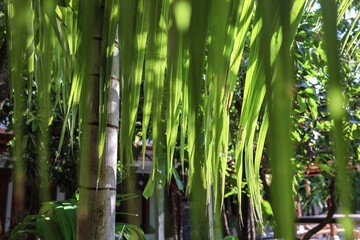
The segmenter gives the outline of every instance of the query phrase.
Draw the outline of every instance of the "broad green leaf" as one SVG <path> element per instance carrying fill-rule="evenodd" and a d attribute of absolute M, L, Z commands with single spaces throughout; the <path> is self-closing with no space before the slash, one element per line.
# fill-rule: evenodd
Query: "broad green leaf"
<path fill-rule="evenodd" d="M 182 191 L 184 190 L 184 186 L 183 183 L 180 178 L 177 172 L 176 168 L 173 167 L 172 170 L 173 176 L 176 182 L 176 184 L 179 190 Z"/>
<path fill-rule="evenodd" d="M 223 239 L 224 240 L 238 240 L 238 237 L 232 236 L 228 236 Z"/>
<path fill-rule="evenodd" d="M 310 111 L 313 118 L 314 119 L 316 120 L 318 115 L 318 107 L 316 101 L 312 98 L 308 98 L 308 102 Z"/>
<path fill-rule="evenodd" d="M 300 107 L 300 109 L 302 112 L 306 110 L 306 102 L 304 97 L 303 97 L 299 94 L 297 94 L 297 101 Z"/>
<path fill-rule="evenodd" d="M 154 180 L 150 178 L 147 183 L 144 190 L 142 195 L 147 199 L 151 196 L 152 196 L 153 192 L 154 192 L 155 184 L 156 184 Z"/>

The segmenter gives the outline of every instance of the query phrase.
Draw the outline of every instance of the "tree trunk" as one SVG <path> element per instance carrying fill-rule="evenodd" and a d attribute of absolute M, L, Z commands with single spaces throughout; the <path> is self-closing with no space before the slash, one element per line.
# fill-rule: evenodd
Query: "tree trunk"
<path fill-rule="evenodd" d="M 241 239 L 248 240 L 252 240 L 256 239 L 256 232 L 254 218 L 253 208 L 251 204 L 250 198 L 247 193 L 242 192 L 241 194 L 242 202 L 241 206 L 242 218 L 242 222 L 240 218 L 239 218 L 240 238 Z M 245 176 L 245 168 L 243 168 L 243 176 Z M 244 177 L 243 181 L 245 182 L 246 180 Z"/>
<path fill-rule="evenodd" d="M 256 239 L 256 232 L 255 228 L 254 217 L 250 200 L 248 196 L 246 194 L 242 193 L 242 206 L 241 204 L 242 212 L 242 223 L 240 219 L 239 218 L 240 234 L 240 239 L 248 240 L 252 240 Z"/>
<path fill-rule="evenodd" d="M 98 155 L 99 137 L 98 133 L 99 129 L 99 76 L 102 22 L 103 18 L 103 7 L 98 17 L 98 21 L 96 29 L 94 30 L 92 50 L 93 52 L 94 62 L 88 82 L 85 81 L 84 84 L 91 84 L 90 96 L 91 96 L 88 110 L 89 112 L 88 119 L 84 119 L 83 127 L 82 150 L 85 157 L 81 157 L 80 174 L 79 199 L 78 220 L 78 239 L 97 239 L 115 239 L 115 218 L 116 196 L 117 155 L 118 149 L 119 100 L 119 82 L 118 78 L 119 66 L 118 50 L 116 45 L 115 50 L 111 81 L 111 87 L 109 95 L 105 143 L 103 158 L 101 162 L 100 175 L 98 173 Z"/>
<path fill-rule="evenodd" d="M 335 213 L 337 209 L 337 204 L 335 198 L 335 177 L 331 177 L 330 181 L 329 190 L 330 195 L 328 201 L 328 212 L 326 218 L 316 226 L 311 229 L 306 233 L 302 239 L 303 240 L 308 240 L 319 231 L 325 227 L 325 226 L 331 222 L 332 218 Z"/>

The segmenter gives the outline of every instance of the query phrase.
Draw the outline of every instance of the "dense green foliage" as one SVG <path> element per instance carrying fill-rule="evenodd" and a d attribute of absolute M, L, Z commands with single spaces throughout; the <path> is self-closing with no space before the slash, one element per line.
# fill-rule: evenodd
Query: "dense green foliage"
<path fill-rule="evenodd" d="M 294 53 L 296 61 L 296 68 L 297 84 L 296 99 L 293 114 L 293 118 L 295 126 L 292 135 L 295 143 L 296 151 L 295 163 L 301 180 L 305 178 L 305 170 L 307 166 L 318 166 L 323 172 L 322 176 L 306 178 L 306 181 L 300 181 L 299 184 L 301 196 L 300 199 L 303 203 L 304 210 L 308 208 L 311 202 L 324 206 L 325 201 L 328 196 L 328 181 L 332 176 L 336 176 L 336 169 L 333 161 L 335 157 L 332 143 L 331 130 L 333 126 L 333 122 L 330 117 L 328 106 L 326 99 L 327 95 L 326 87 L 328 83 L 329 74 L 327 64 L 327 59 L 324 49 L 324 41 L 322 37 L 322 31 L 319 25 L 323 22 L 320 13 L 320 8 L 306 15 L 299 28 L 295 43 Z M 340 54 L 342 60 L 341 69 L 343 76 L 341 83 L 344 89 L 344 93 L 347 103 L 346 110 L 348 114 L 348 118 L 345 123 L 344 134 L 347 143 L 344 147 L 348 154 L 348 160 L 350 165 L 354 166 L 358 163 L 360 158 L 359 127 L 360 122 L 359 107 L 359 77 L 356 69 L 359 67 L 359 57 L 356 51 L 351 56 L 345 51 L 341 51 Z M 340 38 L 343 49 L 347 46 L 346 38 L 347 34 L 356 35 L 359 30 L 359 25 L 354 29 L 350 29 L 350 25 L 357 16 L 346 16 L 339 23 L 338 35 L 342 38 Z M 312 187 L 311 195 L 306 196 L 305 188 L 310 183 Z M 357 198 L 356 193 L 353 197 Z M 358 9 L 355 6 L 353 10 Z M 359 206 L 353 206 L 354 209 Z"/>
<path fill-rule="evenodd" d="M 77 216 L 78 200 L 68 200 L 64 201 L 46 202 L 42 204 L 38 215 L 29 215 L 11 231 L 10 240 L 16 240 L 31 239 L 31 237 L 37 237 L 43 240 L 77 240 Z M 116 234 L 118 235 L 116 239 L 125 239 L 130 240 L 141 239 L 145 239 L 145 235 L 140 227 L 134 225 L 118 222 L 116 225 Z"/>

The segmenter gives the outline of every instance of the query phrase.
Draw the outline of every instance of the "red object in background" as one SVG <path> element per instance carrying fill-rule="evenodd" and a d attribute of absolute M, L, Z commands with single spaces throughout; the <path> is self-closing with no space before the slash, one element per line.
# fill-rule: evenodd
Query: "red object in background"
<path fill-rule="evenodd" d="M 13 134 L 12 131 L 10 131 L 8 132 L 6 128 L 4 128 L 0 127 L 0 153 L 1 153 L 5 152 L 8 148 L 8 143 L 12 137 Z"/>

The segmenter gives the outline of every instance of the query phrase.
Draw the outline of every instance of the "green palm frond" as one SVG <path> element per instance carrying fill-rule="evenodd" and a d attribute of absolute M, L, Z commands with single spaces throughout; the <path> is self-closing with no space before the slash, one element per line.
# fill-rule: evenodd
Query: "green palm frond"
<path fill-rule="evenodd" d="M 126 0 L 120 2 L 119 36 L 120 42 L 120 57 L 121 93 L 121 115 L 120 138 L 120 157 L 122 162 L 125 162 L 128 168 L 132 162 L 133 157 L 132 152 L 135 125 L 139 101 L 140 91 L 142 79 L 142 73 L 144 61 L 145 47 L 149 25 L 149 6 L 147 0 L 135 2 L 137 1 Z"/>

